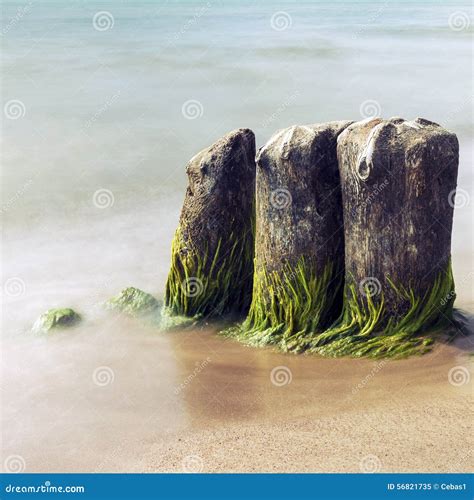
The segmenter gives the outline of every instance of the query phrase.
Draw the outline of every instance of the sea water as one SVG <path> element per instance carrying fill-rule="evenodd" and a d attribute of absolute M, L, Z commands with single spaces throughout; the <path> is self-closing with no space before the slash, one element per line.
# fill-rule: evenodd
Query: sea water
<path fill-rule="evenodd" d="M 434 120 L 458 134 L 461 146 L 459 185 L 462 190 L 454 233 L 454 269 L 461 281 L 472 269 L 472 263 L 459 272 L 473 248 L 469 227 L 472 204 L 462 202 L 472 195 L 472 88 L 471 49 L 472 21 L 468 3 L 436 2 L 355 2 L 167 1 L 106 2 L 84 1 L 7 1 L 3 3 L 2 166 L 3 269 L 5 330 L 26 328 L 43 309 L 56 305 L 86 306 L 92 297 L 105 298 L 131 284 L 161 296 L 169 264 L 169 249 L 184 194 L 186 161 L 231 129 L 247 126 L 256 132 L 258 147 L 276 130 L 290 125 L 342 119 L 356 120 L 374 114 L 412 118 L 419 116 Z M 460 300 L 472 303 L 472 297 L 463 286 Z"/>

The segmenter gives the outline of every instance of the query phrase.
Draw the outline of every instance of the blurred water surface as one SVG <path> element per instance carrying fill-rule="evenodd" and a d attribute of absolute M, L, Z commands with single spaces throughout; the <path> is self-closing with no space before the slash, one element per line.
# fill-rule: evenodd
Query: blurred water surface
<path fill-rule="evenodd" d="M 186 183 L 184 166 L 189 158 L 232 128 L 248 127 L 253 129 L 261 146 L 275 130 L 289 125 L 339 119 L 360 119 L 373 112 L 391 116 L 427 117 L 456 132 L 461 142 L 460 187 L 472 197 L 472 14 L 469 2 L 398 2 L 128 1 L 45 1 L 17 2 L 3 1 L 2 119 L 2 153 L 3 277 L 5 306 L 5 331 L 22 331 L 47 307 L 66 303 L 87 309 L 90 303 L 108 296 L 131 284 L 161 295 L 169 263 L 169 246 L 179 213 Z M 471 204 L 461 203 L 455 217 L 454 262 L 461 304 L 472 304 L 472 265 Z M 6 116 L 15 112 L 11 102 L 21 102 L 17 119 Z"/>

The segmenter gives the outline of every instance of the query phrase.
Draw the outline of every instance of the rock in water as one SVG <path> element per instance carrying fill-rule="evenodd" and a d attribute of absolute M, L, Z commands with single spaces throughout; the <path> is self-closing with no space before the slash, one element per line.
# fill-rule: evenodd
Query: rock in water
<path fill-rule="evenodd" d="M 165 310 L 167 315 L 193 317 L 217 317 L 232 313 L 242 314 L 247 312 L 251 300 L 254 236 L 255 140 L 253 132 L 247 129 L 238 129 L 226 135 L 211 146 L 194 156 L 187 165 L 188 185 L 178 227 L 173 241 L 171 267 L 166 286 Z"/>
<path fill-rule="evenodd" d="M 150 314 L 157 311 L 160 305 L 158 301 L 151 295 L 139 289 L 133 287 L 129 287 L 121 291 L 119 295 L 108 300 L 105 304 L 106 309 L 114 310 L 136 317 Z"/>
<path fill-rule="evenodd" d="M 32 330 L 35 333 L 47 333 L 54 329 L 58 329 L 73 326 L 81 321 L 80 315 L 70 308 L 58 308 L 56 309 L 51 309 L 42 314 L 34 324 Z"/>
<path fill-rule="evenodd" d="M 342 205 L 336 150 L 337 137 L 351 122 L 341 121 L 304 126 L 294 126 L 277 132 L 259 152 L 257 158 L 256 193 L 256 226 L 255 271 L 252 303 L 248 317 L 241 327 L 228 333 L 237 335 L 243 341 L 254 345 L 277 344 L 285 350 L 300 351 L 313 332 L 321 331 L 337 318 L 341 312 L 344 262 Z"/>
<path fill-rule="evenodd" d="M 454 295 L 454 285 L 451 271 L 450 250 L 453 213 L 453 200 L 458 168 L 458 142 L 456 136 L 435 123 L 419 118 L 409 122 L 399 118 L 383 120 L 377 118 L 354 123 L 339 136 L 338 147 L 344 210 L 346 268 L 344 318 L 340 326 L 325 333 L 316 343 L 317 352 L 336 355 L 343 354 L 380 356 L 391 355 L 399 357 L 416 352 L 424 352 L 430 343 L 429 339 L 414 335 L 421 331 L 450 320 Z"/>

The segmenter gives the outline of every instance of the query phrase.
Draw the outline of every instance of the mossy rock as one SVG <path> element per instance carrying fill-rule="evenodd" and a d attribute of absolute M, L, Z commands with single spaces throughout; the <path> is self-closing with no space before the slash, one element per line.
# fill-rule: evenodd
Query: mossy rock
<path fill-rule="evenodd" d="M 53 330 L 70 327 L 75 325 L 81 321 L 81 316 L 72 309 L 70 308 L 58 308 L 54 309 L 51 309 L 42 314 L 35 323 L 33 327 L 33 333 L 47 333 Z"/>
<path fill-rule="evenodd" d="M 120 292 L 120 294 L 110 299 L 104 304 L 107 309 L 121 312 L 134 317 L 148 315 L 157 312 L 160 306 L 159 302 L 151 295 L 139 289 L 132 287 L 128 287 Z"/>
<path fill-rule="evenodd" d="M 189 316 L 177 315 L 169 308 L 165 306 L 161 310 L 160 314 L 159 323 L 160 329 L 172 331 L 177 329 L 181 330 L 185 329 L 198 327 L 204 323 L 207 319 L 201 315 Z"/>

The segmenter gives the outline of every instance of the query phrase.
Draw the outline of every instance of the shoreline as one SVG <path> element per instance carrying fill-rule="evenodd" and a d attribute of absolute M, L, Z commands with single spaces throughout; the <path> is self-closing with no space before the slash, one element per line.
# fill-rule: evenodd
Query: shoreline
<path fill-rule="evenodd" d="M 361 472 L 368 462 L 380 472 L 468 472 L 473 427 L 468 418 L 471 395 L 469 380 L 457 386 L 449 382 L 450 370 L 461 367 L 461 376 L 471 378 L 472 360 L 466 349 L 473 346 L 473 337 L 463 338 L 464 345 L 442 345 L 424 356 L 395 361 L 341 358 L 337 359 L 277 353 L 271 350 L 245 347 L 234 341 L 218 337 L 211 331 L 158 334 L 128 319 L 119 331 L 113 321 L 100 330 L 62 334 L 44 341 L 34 340 L 5 344 L 6 374 L 3 454 L 23 456 L 27 472 Z M 97 385 L 93 375 L 98 368 L 109 368 L 107 383 Z"/>

